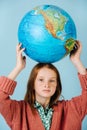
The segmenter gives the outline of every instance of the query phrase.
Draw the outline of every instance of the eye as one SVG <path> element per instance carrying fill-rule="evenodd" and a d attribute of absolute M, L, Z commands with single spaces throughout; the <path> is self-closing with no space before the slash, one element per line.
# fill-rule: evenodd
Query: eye
<path fill-rule="evenodd" d="M 50 80 L 50 82 L 56 82 L 56 80 Z"/>
<path fill-rule="evenodd" d="M 38 80 L 42 82 L 44 80 L 42 78 L 38 79 Z"/>

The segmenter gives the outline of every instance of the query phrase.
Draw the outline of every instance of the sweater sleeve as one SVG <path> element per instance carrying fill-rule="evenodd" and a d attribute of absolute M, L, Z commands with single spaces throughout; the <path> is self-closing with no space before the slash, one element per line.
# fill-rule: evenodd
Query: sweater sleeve
<path fill-rule="evenodd" d="M 5 94 L 12 95 L 13 94 L 16 84 L 16 82 L 6 77 L 2 76 L 1 78 L 0 76 L 0 92 L 7 93 Z M 2 97 L 1 95 L 0 97 Z"/>
<path fill-rule="evenodd" d="M 14 119 L 14 115 L 15 107 L 17 106 L 17 102 L 13 100 L 11 100 L 9 95 L 12 95 L 16 86 L 17 83 L 14 81 L 6 77 L 2 76 L 1 78 L 0 76 L 0 112 L 3 116 L 7 122 L 7 123 L 11 128 L 12 123 Z"/>
<path fill-rule="evenodd" d="M 80 82 L 82 90 L 82 91 L 81 95 L 73 98 L 69 101 L 68 101 L 67 105 L 68 103 L 68 108 L 72 109 L 74 113 L 75 112 L 77 115 L 78 113 L 79 118 L 82 120 L 87 113 L 87 74 L 83 75 L 82 75 L 78 73 L 78 75 Z"/>

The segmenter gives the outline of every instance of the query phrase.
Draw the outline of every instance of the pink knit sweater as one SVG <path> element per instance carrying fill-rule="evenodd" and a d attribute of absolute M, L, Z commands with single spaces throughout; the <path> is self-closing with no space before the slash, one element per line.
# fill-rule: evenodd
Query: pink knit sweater
<path fill-rule="evenodd" d="M 15 88 L 16 84 L 16 82 L 9 79 L 5 77 L 1 77 L 0 80 L 0 113 L 2 114 L 6 121 L 9 126 L 10 126 L 11 130 L 45 130 L 45 129 L 42 123 L 39 115 L 36 109 L 36 113 L 38 114 L 34 115 L 32 113 L 29 104 L 23 101 L 19 101 L 11 100 L 9 96 L 10 95 L 12 94 Z M 85 75 L 78 74 L 81 83 L 82 89 L 82 93 L 80 96 L 70 99 L 72 100 L 66 101 L 58 101 L 58 103 L 57 104 L 53 106 L 54 111 L 53 115 L 52 122 L 50 130 L 81 130 L 81 123 L 84 117 L 87 113 L 87 74 Z"/>

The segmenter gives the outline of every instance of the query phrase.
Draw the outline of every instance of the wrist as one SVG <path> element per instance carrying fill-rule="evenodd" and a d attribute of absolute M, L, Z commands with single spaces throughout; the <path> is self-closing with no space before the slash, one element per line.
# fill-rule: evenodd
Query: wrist
<path fill-rule="evenodd" d="M 12 79 L 13 80 L 17 79 L 16 78 L 22 70 L 22 69 L 16 66 L 11 72 L 8 76 L 8 78 Z"/>
<path fill-rule="evenodd" d="M 79 59 L 75 58 L 77 59 L 71 60 L 74 65 L 77 66 L 80 64 L 81 64 L 81 60 L 78 58 Z"/>
<path fill-rule="evenodd" d="M 87 73 L 86 69 L 80 60 L 77 60 L 77 61 L 73 63 L 77 70 L 80 74 L 85 75 Z"/>
<path fill-rule="evenodd" d="M 23 69 L 22 67 L 16 66 L 15 66 L 14 70 L 17 72 L 21 72 Z"/>

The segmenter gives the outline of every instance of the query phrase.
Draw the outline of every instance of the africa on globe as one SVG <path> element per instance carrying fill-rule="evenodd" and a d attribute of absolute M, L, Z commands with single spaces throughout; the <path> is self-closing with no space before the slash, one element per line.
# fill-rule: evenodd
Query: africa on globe
<path fill-rule="evenodd" d="M 76 37 L 76 28 L 74 22 L 69 14 L 64 10 L 56 6 L 52 5 L 42 5 L 36 7 L 24 15 L 24 16 L 20 22 L 18 29 L 18 39 L 21 44 L 22 42 L 22 47 L 25 48 L 25 54 L 34 60 L 38 62 L 47 63 L 52 63 L 58 61 L 70 53 L 71 50 L 73 49 L 77 35 Z"/>

